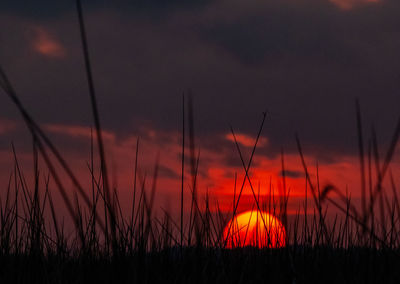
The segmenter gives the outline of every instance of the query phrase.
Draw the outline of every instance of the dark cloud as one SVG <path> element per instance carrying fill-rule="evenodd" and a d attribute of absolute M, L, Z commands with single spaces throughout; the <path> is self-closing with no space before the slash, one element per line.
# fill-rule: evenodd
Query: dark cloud
<path fill-rule="evenodd" d="M 223 47 L 244 63 L 260 65 L 265 64 L 265 61 L 274 61 L 288 55 L 295 57 L 307 57 L 330 61 L 342 61 L 338 63 L 357 61 L 358 55 L 352 48 L 346 48 L 346 43 L 338 38 L 339 34 L 335 31 L 335 27 L 331 21 L 331 17 L 327 16 L 326 7 L 317 13 L 311 13 L 306 10 L 297 6 L 281 5 L 282 6 L 271 5 L 266 9 L 262 9 L 263 13 L 256 12 L 253 14 L 242 16 L 239 15 L 237 19 L 229 22 L 223 21 L 215 25 L 208 27 L 204 30 L 204 36 L 209 40 Z"/>
<path fill-rule="evenodd" d="M 47 133 L 49 138 L 56 147 L 64 156 L 69 158 L 74 157 L 87 157 L 88 161 L 90 158 L 90 140 L 58 133 Z M 22 123 L 19 128 L 13 131 L 6 133 L 0 135 L 0 151 L 8 152 L 12 153 L 12 148 L 11 144 L 14 144 L 15 148 L 18 153 L 22 154 L 31 153 L 33 146 L 33 139 L 27 127 L 23 126 L 22 127 Z"/>
<path fill-rule="evenodd" d="M 0 7 L 1 11 L 20 15 L 24 16 L 37 18 L 48 17 L 54 17 L 58 16 L 63 13 L 73 10 L 74 6 L 74 1 L 61 0 L 59 1 L 44 0 L 38 1 L 17 1 L 7 0 L 1 2 Z"/>
<path fill-rule="evenodd" d="M 173 179 L 177 179 L 181 176 L 178 174 L 173 170 L 166 166 L 160 165 L 159 168 L 159 173 L 160 177 L 164 177 Z"/>
<path fill-rule="evenodd" d="M 191 90 L 194 106 L 196 144 L 214 151 L 219 151 L 229 144 L 221 138 L 232 127 L 239 133 L 255 136 L 264 110 L 268 110 L 270 115 L 265 124 L 263 135 L 268 138 L 268 145 L 257 150 L 270 157 L 278 155 L 282 146 L 288 152 L 296 151 L 293 133 L 298 132 L 306 153 L 316 153 L 318 157 L 355 153 L 357 146 L 354 99 L 360 97 L 366 138 L 373 122 L 378 130 L 379 140 L 386 146 L 397 120 L 399 103 L 400 43 L 398 35 L 400 31 L 399 2 L 391 0 L 343 12 L 328 1 L 268 1 L 261 3 L 254 1 L 185 1 L 170 2 L 151 1 L 115 2 L 112 7 L 132 5 L 133 9 L 113 9 L 106 0 L 93 9 L 90 2 L 84 4 L 89 7 L 86 18 L 88 37 L 101 117 L 104 127 L 121 137 L 139 134 L 144 126 L 165 131 L 180 131 L 182 92 Z M 0 30 L 0 58 L 23 101 L 38 121 L 47 123 L 92 125 L 92 120 L 76 19 L 70 2 L 50 3 L 40 11 L 56 17 L 38 14 L 33 19 L 24 15 L 40 8 L 28 6 L 21 7 L 8 1 L 2 7 L 1 25 L 9 28 Z M 49 58 L 35 52 L 31 45 L 32 27 L 39 26 L 49 33 L 65 49 L 65 58 Z M 0 98 L 0 110 L 5 117 L 16 120 L 20 116 L 3 94 Z M 135 18 L 133 11 L 157 11 L 165 11 L 163 18 L 149 12 Z M 232 159 L 228 164 L 238 164 Z"/>
<path fill-rule="evenodd" d="M 287 177 L 294 178 L 304 177 L 304 172 L 288 170 L 284 170 L 286 171 L 281 171 L 277 174 L 280 176 L 286 175 L 285 176 Z"/>
<path fill-rule="evenodd" d="M 194 0 L 190 1 L 180 0 L 172 0 L 168 1 L 164 0 L 138 0 L 134 1 L 126 0 L 82 0 L 82 7 L 88 12 L 107 9 L 121 13 L 140 14 L 146 15 L 150 14 L 154 17 L 158 17 L 177 10 L 198 9 L 214 1 L 212 0 Z M 76 11 L 76 1 L 65 0 L 53 1 L 49 0 L 33 1 L 27 1 L 23 2 L 19 1 L 5 0 L 0 5 L 0 10 L 2 11 L 37 19 L 50 18 L 54 18 L 67 13 L 72 13 Z"/>

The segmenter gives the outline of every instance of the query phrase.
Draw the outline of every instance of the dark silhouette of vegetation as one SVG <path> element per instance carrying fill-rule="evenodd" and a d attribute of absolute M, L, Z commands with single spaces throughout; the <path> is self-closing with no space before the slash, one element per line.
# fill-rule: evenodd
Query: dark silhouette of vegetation
<path fill-rule="evenodd" d="M 180 195 L 180 216 L 176 219 L 164 210 L 162 216 L 154 214 L 154 200 L 157 193 L 158 160 L 155 164 L 150 189 L 146 185 L 147 176 L 138 173 L 139 137 L 137 142 L 134 172 L 133 202 L 128 214 L 122 211 L 117 190 L 109 186 L 102 133 L 90 63 L 81 4 L 78 0 L 77 6 L 83 51 L 94 120 L 99 162 L 99 170 L 95 164 L 93 136 L 91 140 L 91 154 L 88 169 L 91 174 L 91 189 L 83 188 L 60 152 L 25 108 L 4 70 L 0 68 L 0 86 L 19 110 L 32 136 L 34 171 L 34 185 L 28 185 L 13 145 L 14 165 L 5 194 L 0 197 L 0 283 L 188 283 L 313 283 L 400 283 L 400 204 L 390 166 L 400 134 L 400 118 L 383 161 L 379 157 L 376 135 L 373 130 L 367 148 L 363 137 L 360 104 L 356 101 L 356 111 L 361 183 L 361 209 L 356 206 L 349 195 L 332 184 L 320 187 L 317 169 L 317 185 L 312 181 L 299 136 L 295 137 L 305 176 L 305 200 L 295 215 L 289 216 L 286 209 L 291 195 L 286 187 L 284 153 L 282 148 L 282 191 L 275 197 L 271 185 L 269 189 L 268 202 L 261 202 L 251 182 L 249 174 L 266 117 L 264 113 L 249 160 L 245 162 L 233 128 L 232 133 L 244 173 L 243 182 L 237 181 L 236 174 L 232 212 L 222 212 L 218 205 L 211 209 L 208 191 L 203 202 L 199 197 L 197 184 L 200 155 L 195 146 L 192 102 L 190 96 L 187 105 L 183 104 L 182 131 L 182 180 Z M 236 216 L 245 183 L 251 187 L 255 210 L 265 211 L 279 217 L 286 229 L 286 247 L 277 249 L 248 247 L 226 248 L 227 240 L 236 236 L 223 236 L 223 230 L 229 220 Z M 74 234 L 69 236 L 55 209 L 50 182 L 55 184 L 74 225 Z M 186 118 L 189 132 L 190 189 L 184 186 Z M 189 221 L 184 222 L 184 190 L 191 190 Z M 76 188 L 73 196 L 67 193 L 60 171 L 64 173 Z M 327 217 L 328 205 L 333 206 L 338 212 L 330 222 Z M 48 173 L 43 179 L 43 173 L 39 171 L 39 159 L 43 160 Z M 391 194 L 382 184 L 390 174 Z M 308 191 L 312 194 L 313 206 L 308 203 Z M 380 212 L 375 212 L 377 200 Z M 237 194 L 236 184 L 241 185 Z"/>

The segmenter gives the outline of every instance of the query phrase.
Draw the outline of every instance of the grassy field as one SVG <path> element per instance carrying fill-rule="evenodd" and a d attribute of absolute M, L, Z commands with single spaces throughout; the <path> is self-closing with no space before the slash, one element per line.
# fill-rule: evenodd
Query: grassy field
<path fill-rule="evenodd" d="M 209 195 L 202 199 L 197 196 L 197 171 L 198 161 L 194 154 L 194 137 L 189 133 L 189 147 L 182 140 L 182 150 L 189 148 L 190 165 L 185 165 L 186 159 L 182 159 L 182 170 L 187 166 L 193 170 L 188 178 L 191 182 L 190 215 L 185 218 L 181 202 L 181 216 L 173 216 L 167 211 L 156 215 L 154 205 L 158 167 L 156 163 L 150 187 L 146 187 L 145 180 L 137 174 L 137 159 L 133 170 L 132 207 L 127 211 L 121 209 L 119 197 L 116 189 L 111 190 L 106 179 L 107 173 L 105 165 L 98 165 L 98 177 L 93 174 L 96 170 L 93 147 L 87 169 L 92 173 L 91 189 L 83 188 L 62 156 L 41 129 L 25 111 L 21 103 L 17 103 L 34 138 L 33 149 L 34 173 L 33 184 L 28 185 L 14 148 L 14 167 L 0 201 L 0 278 L 2 283 L 81 283 L 86 282 L 113 283 L 256 283 L 260 282 L 283 283 L 396 283 L 400 280 L 400 272 L 397 268 L 400 263 L 399 237 L 400 225 L 400 209 L 393 177 L 389 175 L 392 192 L 388 194 L 382 184 L 390 163 L 399 134 L 397 128 L 384 161 L 380 161 L 378 156 L 372 157 L 372 147 L 364 157 L 361 145 L 360 150 L 361 177 L 366 181 L 361 207 L 354 205 L 348 195 L 343 193 L 333 185 L 320 186 L 313 183 L 304 159 L 300 142 L 297 137 L 299 159 L 303 162 L 306 185 L 304 201 L 296 215 L 287 215 L 287 206 L 290 196 L 285 187 L 279 196 L 269 195 L 268 202 L 262 202 L 252 187 L 254 199 L 253 209 L 271 213 L 279 218 L 286 229 L 285 242 L 287 246 L 277 248 L 268 234 L 269 229 L 256 235 L 254 246 L 243 247 L 244 239 L 223 234 L 229 220 L 238 215 L 238 207 L 245 183 L 251 180 L 248 175 L 264 122 L 261 123 L 251 157 L 247 165 L 242 158 L 245 179 L 235 192 L 231 212 L 223 212 L 217 208 L 211 208 Z M 57 216 L 58 210 L 53 201 L 53 194 L 60 194 L 71 216 Z M 66 173 L 77 189 L 73 196 L 66 191 L 63 180 L 59 176 L 60 171 Z M 2 71 L 4 89 L 17 101 L 18 97 Z M 336 209 L 337 213 L 334 217 L 326 215 L 328 205 Z M 69 217 L 73 222 L 73 234 L 63 220 Z M 236 248 L 227 248 L 230 238 L 235 239 Z M 40 158 L 46 165 L 46 171 L 39 171 Z M 105 153 L 100 151 L 98 160 L 105 162 Z M 49 183 L 56 185 L 58 193 L 50 189 Z M 284 156 L 282 152 L 282 172 L 285 173 Z M 263 243 L 268 248 L 257 248 L 257 243 Z M 40 178 L 40 173 L 47 172 L 47 179 Z M 184 169 L 182 175 L 182 192 L 187 189 L 183 185 Z M 241 158 L 239 143 L 235 144 Z M 372 173 L 373 163 L 377 173 Z M 285 185 L 285 174 L 281 183 Z"/>
<path fill-rule="evenodd" d="M 4 70 L 0 69 L 0 86 L 19 110 L 33 138 L 34 183 L 28 185 L 14 148 L 14 164 L 8 186 L 3 189 L 0 202 L 0 283 L 7 283 L 240 283 L 400 283 L 400 204 L 390 167 L 400 134 L 400 120 L 383 158 L 379 157 L 374 133 L 366 150 L 362 132 L 360 108 L 356 102 L 356 112 L 360 163 L 354 166 L 360 168 L 361 186 L 361 205 L 355 205 L 351 198 L 333 185 L 320 186 L 312 181 L 304 158 L 300 139 L 296 136 L 299 158 L 302 162 L 308 195 L 297 214 L 288 216 L 287 206 L 290 195 L 286 188 L 285 174 L 282 175 L 283 193 L 263 204 L 252 186 L 249 173 L 265 119 L 264 114 L 249 161 L 243 160 L 239 144 L 235 141 L 245 176 L 234 195 L 231 212 L 223 212 L 217 208 L 211 208 L 209 195 L 199 199 L 197 184 L 199 159 L 196 152 L 191 101 L 183 104 L 182 131 L 182 182 L 180 200 L 180 216 L 171 216 L 170 212 L 155 213 L 154 203 L 158 170 L 158 163 L 154 169 L 151 186 L 147 188 L 144 178 L 137 174 L 137 159 L 133 171 L 132 206 L 128 211 L 122 210 L 117 190 L 110 187 L 100 122 L 81 5 L 77 0 L 82 43 L 95 129 L 92 141 L 91 161 L 87 164 L 91 175 L 91 188 L 84 188 L 56 147 L 27 111 Z M 236 236 L 224 236 L 223 232 L 227 222 L 239 214 L 238 207 L 245 183 L 249 183 L 254 197 L 253 210 L 268 212 L 278 217 L 286 229 L 285 246 L 280 248 L 258 248 L 250 246 L 242 247 L 239 239 L 235 248 L 227 248 L 228 240 Z M 185 219 L 183 199 L 185 170 L 190 168 L 190 211 Z M 59 194 L 70 216 L 58 216 L 53 194 Z M 269 242 L 268 229 L 262 234 L 257 234 L 257 242 Z M 39 158 L 45 165 L 46 179 L 39 178 Z M 65 184 L 72 182 L 76 190 L 73 195 L 67 192 Z M 327 205 L 339 212 L 331 218 L 327 217 Z M 63 221 L 64 217 L 72 220 L 73 228 L 72 234 Z M 49 188 L 50 181 L 58 191 L 53 193 Z M 282 173 L 285 173 L 284 156 L 282 151 Z M 391 185 L 387 188 L 383 186 L 384 181 Z M 94 160 L 98 160 L 100 165 L 95 165 Z M 185 156 L 190 160 L 187 166 Z M 67 179 L 61 178 L 60 171 Z"/>

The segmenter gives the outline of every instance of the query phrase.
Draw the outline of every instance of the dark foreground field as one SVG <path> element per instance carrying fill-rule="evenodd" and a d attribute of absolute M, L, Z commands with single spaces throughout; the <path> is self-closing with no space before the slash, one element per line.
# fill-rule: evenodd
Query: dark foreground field
<path fill-rule="evenodd" d="M 19 255 L 1 256 L 0 261 L 1 268 L 0 279 L 1 283 L 400 283 L 400 277 L 399 260 L 394 251 L 374 250 L 355 248 L 344 250 L 320 247 L 320 248 L 290 247 L 286 249 L 272 250 L 244 249 L 228 250 L 206 249 L 184 249 L 182 254 L 179 249 L 171 249 L 153 253 L 139 253 L 128 256 L 109 258 L 83 256 L 78 258 L 53 256 L 29 256 Z"/>

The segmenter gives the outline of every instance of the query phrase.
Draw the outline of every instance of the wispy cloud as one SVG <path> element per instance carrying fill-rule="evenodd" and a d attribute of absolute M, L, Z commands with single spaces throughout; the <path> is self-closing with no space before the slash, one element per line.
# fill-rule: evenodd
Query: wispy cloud
<path fill-rule="evenodd" d="M 62 58 L 66 56 L 66 50 L 58 40 L 45 29 L 41 27 L 34 27 L 33 31 L 34 35 L 32 43 L 32 48 L 38 53 L 47 57 L 56 58 Z"/>
<path fill-rule="evenodd" d="M 72 137 L 82 137 L 80 138 L 90 139 L 91 135 L 95 136 L 95 130 L 91 134 L 91 129 L 92 128 L 83 126 L 75 125 L 50 124 L 46 124 L 44 127 L 46 130 L 52 133 L 60 134 L 65 135 Z M 104 139 L 114 141 L 115 139 L 115 134 L 111 132 L 106 131 L 102 130 L 102 135 Z"/>
<path fill-rule="evenodd" d="M 361 6 L 366 4 L 377 3 L 381 2 L 381 0 L 328 0 L 338 6 L 340 9 L 345 10 L 350 10 L 356 7 Z"/>
<path fill-rule="evenodd" d="M 248 135 L 240 133 L 236 133 L 235 136 L 237 142 L 242 145 L 246 147 L 253 147 L 255 143 L 255 137 L 252 137 Z M 267 145 L 268 141 L 268 139 L 264 137 L 260 137 L 258 143 L 257 142 L 258 147 L 263 147 Z M 235 140 L 232 134 L 230 133 L 229 133 L 225 135 L 225 138 L 229 141 L 230 141 L 234 142 Z"/>

